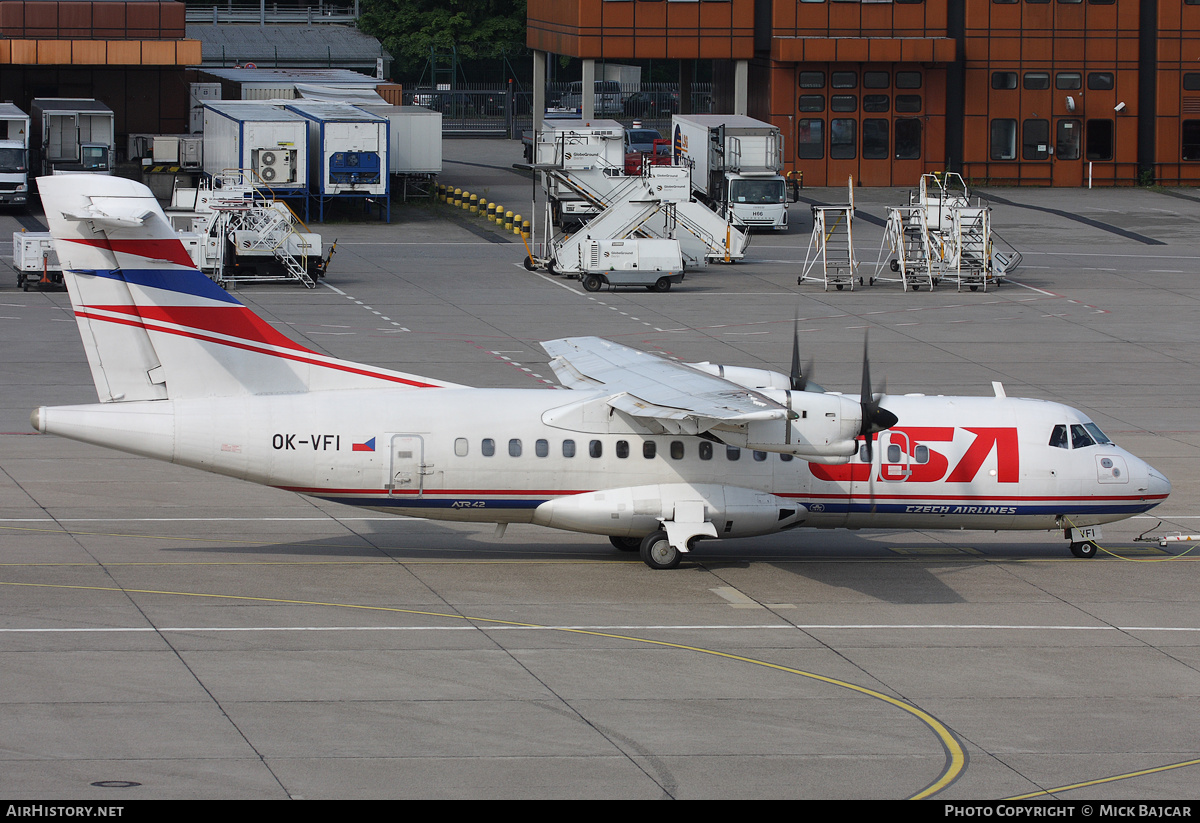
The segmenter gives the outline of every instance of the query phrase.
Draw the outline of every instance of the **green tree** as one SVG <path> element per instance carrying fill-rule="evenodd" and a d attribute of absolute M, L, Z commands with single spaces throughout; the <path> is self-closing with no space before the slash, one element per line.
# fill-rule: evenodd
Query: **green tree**
<path fill-rule="evenodd" d="M 444 54 L 455 48 L 460 60 L 494 59 L 524 53 L 526 30 L 526 0 L 363 0 L 358 28 L 379 39 L 394 58 L 393 75 L 412 81 L 417 79 L 429 58 L 432 49 Z"/>

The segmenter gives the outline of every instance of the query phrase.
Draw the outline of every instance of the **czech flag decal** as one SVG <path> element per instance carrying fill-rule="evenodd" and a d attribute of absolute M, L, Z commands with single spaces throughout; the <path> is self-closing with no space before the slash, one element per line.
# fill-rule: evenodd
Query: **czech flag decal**
<path fill-rule="evenodd" d="M 375 439 L 374 437 L 364 443 L 354 443 L 352 447 L 352 451 L 359 452 L 365 451 L 368 452 L 375 452 Z"/>

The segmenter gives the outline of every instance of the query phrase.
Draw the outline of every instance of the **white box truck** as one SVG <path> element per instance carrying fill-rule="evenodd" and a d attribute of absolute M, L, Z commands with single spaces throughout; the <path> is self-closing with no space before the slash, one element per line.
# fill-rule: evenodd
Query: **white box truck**
<path fill-rule="evenodd" d="M 111 109 L 103 103 L 92 99 L 38 98 L 31 101 L 32 128 L 37 130 L 38 138 L 34 143 L 37 159 L 36 167 L 43 176 L 61 173 L 88 173 L 111 174 L 115 155 L 115 116 Z"/>
<path fill-rule="evenodd" d="M 30 117 L 11 103 L 2 103 L 0 107 L 0 205 L 25 206 L 28 201 L 28 158 Z"/>
<path fill-rule="evenodd" d="M 673 152 L 677 162 L 691 166 L 692 186 L 697 198 L 741 224 L 751 228 L 766 227 L 786 231 L 787 223 L 786 185 L 782 175 L 782 138 L 779 128 L 744 115 L 672 115 Z"/>

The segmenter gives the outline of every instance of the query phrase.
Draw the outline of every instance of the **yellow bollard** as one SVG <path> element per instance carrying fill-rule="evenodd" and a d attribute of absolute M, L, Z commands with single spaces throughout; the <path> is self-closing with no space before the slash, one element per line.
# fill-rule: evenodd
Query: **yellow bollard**
<path fill-rule="evenodd" d="M 487 209 L 488 205 L 488 201 L 484 198 L 480 197 L 478 205 L 479 209 L 479 216 L 485 216 Z"/>
<path fill-rule="evenodd" d="M 505 231 L 511 231 L 512 229 L 514 213 L 510 210 L 506 210 L 504 217 L 504 227 Z"/>
<path fill-rule="evenodd" d="M 491 203 L 488 205 L 487 218 L 490 223 L 494 223 L 496 218 L 496 208 L 495 203 Z"/>
<path fill-rule="evenodd" d="M 471 214 L 478 214 L 479 210 L 479 199 L 478 195 L 472 194 L 469 201 L 469 210 Z"/>
<path fill-rule="evenodd" d="M 456 207 L 460 207 L 462 200 L 462 189 L 457 187 L 454 189 L 453 196 L 451 202 Z"/>
<path fill-rule="evenodd" d="M 513 224 L 513 232 L 518 235 L 522 234 L 521 233 L 521 228 L 523 217 L 520 214 L 514 215 Z"/>
<path fill-rule="evenodd" d="M 531 225 L 529 220 L 523 220 L 521 227 L 521 231 L 520 233 L 523 238 L 527 240 L 531 237 Z"/>

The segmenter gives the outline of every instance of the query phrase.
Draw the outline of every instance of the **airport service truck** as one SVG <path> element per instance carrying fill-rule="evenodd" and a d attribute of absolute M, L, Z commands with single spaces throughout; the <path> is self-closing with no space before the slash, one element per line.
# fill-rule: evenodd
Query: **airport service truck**
<path fill-rule="evenodd" d="M 40 174 L 48 176 L 60 172 L 111 174 L 115 151 L 115 117 L 111 109 L 102 102 L 90 99 L 39 98 L 32 101 L 31 116 L 38 137 L 34 143 Z"/>
<path fill-rule="evenodd" d="M 28 201 L 28 154 L 30 117 L 11 103 L 2 103 L 0 107 L 0 205 L 25 206 Z"/>
<path fill-rule="evenodd" d="M 744 115 L 677 115 L 672 116 L 672 143 L 676 163 L 690 166 L 693 192 L 697 198 L 728 218 L 750 228 L 769 227 L 782 231 L 787 229 L 786 181 L 780 174 L 782 167 L 782 138 L 779 128 Z"/>

